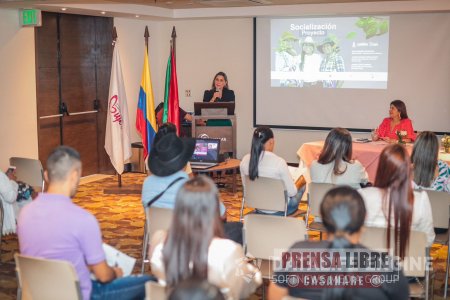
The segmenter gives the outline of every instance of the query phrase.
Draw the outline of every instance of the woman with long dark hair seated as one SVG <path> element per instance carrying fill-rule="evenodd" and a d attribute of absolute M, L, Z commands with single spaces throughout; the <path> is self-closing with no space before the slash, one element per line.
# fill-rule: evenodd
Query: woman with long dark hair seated
<path fill-rule="evenodd" d="M 275 272 L 272 283 L 269 288 L 269 299 L 281 299 L 289 294 L 291 296 L 308 299 L 362 299 L 367 300 L 372 299 L 376 300 L 387 299 L 408 299 L 408 285 L 402 271 L 397 269 L 395 263 L 391 264 L 392 269 L 384 270 L 380 275 L 390 279 L 393 274 L 399 275 L 398 280 L 383 282 L 376 286 L 370 286 L 370 282 L 362 282 L 358 281 L 346 288 L 329 286 L 330 279 L 338 285 L 335 280 L 337 275 L 354 275 L 353 272 L 345 273 L 335 270 L 331 272 L 325 268 L 334 269 L 326 266 L 323 259 L 321 264 L 315 266 L 311 264 L 305 265 L 309 253 L 325 253 L 334 258 L 333 253 L 338 253 L 340 257 L 358 253 L 366 254 L 375 252 L 367 249 L 359 243 L 366 213 L 363 199 L 357 191 L 347 186 L 342 186 L 330 190 L 325 196 L 321 204 L 320 211 L 323 222 L 328 234 L 328 241 L 302 241 L 294 244 L 288 253 L 296 253 L 297 257 L 304 267 L 297 265 L 295 270 L 288 266 Z M 312 280 L 308 281 L 288 279 L 295 275 L 303 276 L 323 276 L 324 282 L 314 284 Z M 356 268 L 367 274 L 367 266 L 358 263 L 351 268 Z M 346 265 L 342 265 L 342 269 L 346 270 Z"/>
<path fill-rule="evenodd" d="M 413 166 L 414 180 L 415 188 L 420 188 L 446 192 L 450 193 L 450 168 L 448 164 L 443 161 L 438 159 L 439 147 L 439 142 L 437 137 L 433 132 L 427 131 L 423 131 L 417 138 L 414 144 L 411 159 Z"/>
<path fill-rule="evenodd" d="M 319 156 L 318 160 L 313 161 L 310 168 L 311 181 L 319 183 L 331 183 L 341 185 L 346 184 L 358 189 L 362 183 L 364 186 L 368 181 L 368 175 L 365 169 L 358 160 L 352 160 L 352 138 L 350 133 L 347 129 L 341 128 L 335 128 L 331 130 L 326 139 L 322 150 Z"/>
<path fill-rule="evenodd" d="M 299 189 L 294 182 L 289 171 L 286 161 L 282 158 L 273 153 L 275 142 L 272 130 L 268 127 L 261 126 L 254 131 L 253 135 L 250 154 L 245 155 L 242 160 L 240 166 L 240 174 L 241 172 L 243 186 L 245 191 L 245 180 L 244 176 L 248 176 L 253 181 L 260 177 L 279 179 L 283 181 L 285 189 L 289 197 L 287 211 L 287 215 L 295 213 L 297 209 L 305 188 L 304 186 Z M 270 212 L 258 210 L 259 213 L 270 213 Z M 274 214 L 280 215 L 282 212 L 271 213 Z M 298 184 L 302 182 L 299 180 Z"/>
<path fill-rule="evenodd" d="M 391 245 L 394 249 L 394 253 L 402 259 L 404 258 L 409 240 L 411 230 L 420 231 L 426 233 L 427 237 L 428 245 L 432 246 L 435 236 L 430 202 L 426 191 L 413 191 L 412 187 L 411 166 L 410 159 L 406 149 L 402 146 L 398 144 L 393 144 L 385 147 L 381 154 L 375 180 L 374 187 L 360 189 L 359 191 L 363 197 L 367 211 L 366 226 L 379 227 L 385 227 L 388 229 L 387 242 L 390 246 L 390 229 L 394 229 L 394 245 Z"/>
<path fill-rule="evenodd" d="M 150 251 L 152 273 L 158 278 L 159 282 L 170 288 L 174 287 L 180 282 L 189 278 L 204 279 L 217 286 L 231 299 L 241 299 L 249 296 L 262 282 L 261 272 L 246 262 L 242 246 L 228 239 L 224 239 L 222 223 L 219 217 L 219 197 L 217 188 L 210 178 L 198 176 L 184 184 L 178 193 L 171 226 L 168 232 L 157 232 L 152 239 Z"/>

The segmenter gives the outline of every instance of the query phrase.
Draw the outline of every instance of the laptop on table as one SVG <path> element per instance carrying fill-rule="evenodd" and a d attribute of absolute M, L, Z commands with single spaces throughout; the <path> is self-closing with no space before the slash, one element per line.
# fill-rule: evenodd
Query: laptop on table
<path fill-rule="evenodd" d="M 197 138 L 196 140 L 194 152 L 192 156 L 189 161 L 192 169 L 207 169 L 215 166 L 219 164 L 220 143 L 220 139 L 209 139 Z"/>

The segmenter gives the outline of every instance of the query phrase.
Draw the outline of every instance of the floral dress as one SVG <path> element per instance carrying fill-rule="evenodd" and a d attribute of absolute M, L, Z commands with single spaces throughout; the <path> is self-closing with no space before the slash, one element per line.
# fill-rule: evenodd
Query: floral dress
<path fill-rule="evenodd" d="M 450 168 L 448 164 L 441 160 L 438 160 L 438 175 L 437 177 L 432 184 L 430 188 L 433 190 L 440 191 L 444 191 L 448 193 L 450 193 Z"/>

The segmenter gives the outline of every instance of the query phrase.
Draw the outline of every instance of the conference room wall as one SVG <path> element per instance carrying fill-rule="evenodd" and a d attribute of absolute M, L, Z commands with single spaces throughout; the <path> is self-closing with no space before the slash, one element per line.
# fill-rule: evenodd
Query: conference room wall
<path fill-rule="evenodd" d="M 120 48 L 131 123 L 131 136 L 133 141 L 140 140 L 134 126 L 139 84 L 142 70 L 143 57 L 143 32 L 145 25 L 149 25 L 150 37 L 150 57 L 153 85 L 156 105 L 162 101 L 164 96 L 164 81 L 169 49 L 172 26 L 176 26 L 177 38 L 176 46 L 177 50 L 177 69 L 180 103 L 181 107 L 188 111 L 192 111 L 194 102 L 202 100 L 204 90 L 210 88 L 213 76 L 219 71 L 227 72 L 230 86 L 236 94 L 237 136 L 237 155 L 239 159 L 249 152 L 253 127 L 253 20 L 249 18 L 194 20 L 172 21 L 159 21 L 133 20 L 121 18 L 115 18 L 114 22 L 120 38 Z M 289 162 L 299 162 L 295 152 L 301 144 L 307 141 L 324 139 L 327 133 L 322 131 L 290 130 L 274 130 L 276 138 L 276 147 L 275 151 Z M 191 91 L 190 98 L 185 95 L 186 89 Z M 299 118 L 304 112 L 298 112 Z"/>
<path fill-rule="evenodd" d="M 38 157 L 36 102 L 35 64 L 34 45 L 34 28 L 22 28 L 19 23 L 19 14 L 17 10 L 9 9 L 0 9 L 0 66 L 1 66 L 0 77 L 0 170 L 5 171 L 9 164 L 9 157 L 14 156 L 20 156 L 34 158 Z"/>

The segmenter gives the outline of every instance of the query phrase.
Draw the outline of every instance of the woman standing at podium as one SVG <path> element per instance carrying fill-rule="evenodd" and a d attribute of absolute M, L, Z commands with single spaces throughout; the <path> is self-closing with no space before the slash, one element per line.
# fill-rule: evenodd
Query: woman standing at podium
<path fill-rule="evenodd" d="M 235 102 L 235 96 L 234 91 L 229 89 L 227 75 L 223 72 L 218 72 L 213 79 L 211 89 L 204 92 L 203 102 Z"/>

